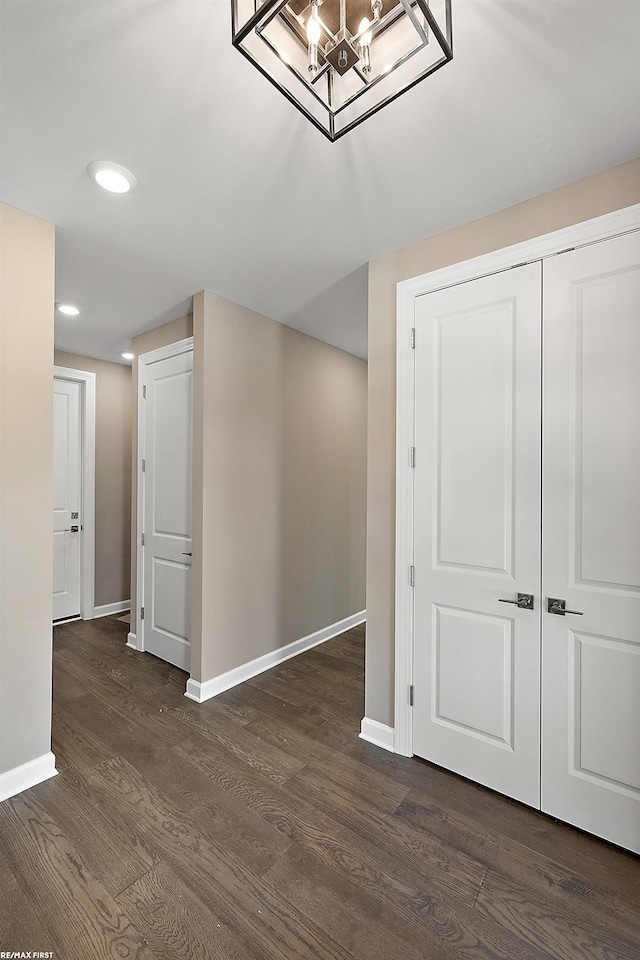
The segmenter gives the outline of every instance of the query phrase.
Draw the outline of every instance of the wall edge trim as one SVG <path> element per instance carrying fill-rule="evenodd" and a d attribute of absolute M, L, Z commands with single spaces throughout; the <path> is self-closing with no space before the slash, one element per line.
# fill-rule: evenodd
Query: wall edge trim
<path fill-rule="evenodd" d="M 307 636 L 295 641 L 206 681 L 202 682 L 191 679 L 187 681 L 185 696 L 199 703 L 204 702 L 233 687 L 246 681 L 257 675 L 330 639 L 366 621 L 366 609 L 328 626 Z"/>
<path fill-rule="evenodd" d="M 395 731 L 393 727 L 368 718 L 364 717 L 361 722 L 360 738 L 374 745 L 393 753 L 395 750 Z"/>
<path fill-rule="evenodd" d="M 55 776 L 59 773 L 55 768 L 55 755 L 49 751 L 41 756 L 0 774 L 0 802 L 10 798 Z"/>
<path fill-rule="evenodd" d="M 137 638 L 135 633 L 129 632 L 127 637 L 126 646 L 134 650 L 138 651 Z"/>

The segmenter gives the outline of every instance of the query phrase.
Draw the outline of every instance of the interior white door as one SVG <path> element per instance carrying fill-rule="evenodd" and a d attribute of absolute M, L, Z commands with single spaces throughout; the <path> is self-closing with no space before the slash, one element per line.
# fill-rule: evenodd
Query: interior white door
<path fill-rule="evenodd" d="M 78 382 L 55 377 L 53 383 L 53 620 L 60 620 L 80 615 L 81 575 L 82 473 L 81 421 L 82 385 Z"/>
<path fill-rule="evenodd" d="M 144 405 L 144 603 L 144 646 L 146 650 L 186 671 L 190 670 L 191 528 L 192 423 L 192 381 L 193 353 L 189 352 L 146 364 L 146 399 Z"/>
<path fill-rule="evenodd" d="M 543 613 L 543 695 L 542 810 L 634 851 L 640 852 L 640 236 L 634 233 L 557 256 L 544 264 L 544 404 L 543 583 L 545 600 L 558 599 L 581 615 Z"/>
<path fill-rule="evenodd" d="M 414 496 L 414 690 L 413 733 L 414 753 L 533 806 L 539 806 L 540 751 L 540 438 L 541 265 L 535 263 L 423 296 L 416 301 L 415 491 Z M 533 610 L 499 600 L 516 601 L 518 593 L 533 595 Z"/>

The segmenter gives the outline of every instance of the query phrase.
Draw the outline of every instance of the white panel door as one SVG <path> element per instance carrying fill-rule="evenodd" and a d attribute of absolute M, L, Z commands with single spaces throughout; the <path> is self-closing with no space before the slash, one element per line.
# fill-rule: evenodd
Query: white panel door
<path fill-rule="evenodd" d="M 540 383 L 541 265 L 536 263 L 426 295 L 416 300 L 416 369 L 414 539 L 414 675 L 413 743 L 416 754 L 531 805 L 539 806 L 540 520 Z M 518 593 L 534 595 L 534 610 L 499 601 L 516 600 Z"/>
<path fill-rule="evenodd" d="M 544 410 L 543 585 L 545 599 L 559 599 L 578 614 L 555 615 L 543 612 L 543 705 L 542 810 L 630 849 L 640 853 L 640 235 L 635 233 L 557 256 L 544 264 Z"/>
<path fill-rule="evenodd" d="M 144 402 L 144 456 L 145 460 L 144 487 L 144 645 L 146 650 L 186 671 L 190 670 L 191 528 L 192 401 L 192 378 L 193 356 L 192 351 L 146 365 L 146 398 Z"/>
<path fill-rule="evenodd" d="M 53 620 L 60 620 L 80 615 L 80 590 L 81 582 L 80 551 L 82 518 L 81 507 L 82 468 L 81 437 L 81 419 L 82 385 L 77 382 L 54 378 L 53 391 Z"/>

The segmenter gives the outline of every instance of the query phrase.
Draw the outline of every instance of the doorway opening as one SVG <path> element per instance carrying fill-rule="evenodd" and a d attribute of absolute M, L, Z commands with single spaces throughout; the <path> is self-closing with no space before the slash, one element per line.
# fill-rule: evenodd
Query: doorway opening
<path fill-rule="evenodd" d="M 54 561 L 53 622 L 58 624 L 75 619 L 92 619 L 94 614 L 95 528 L 95 434 L 96 378 L 95 373 L 54 365 L 53 396 L 54 415 L 53 472 L 54 499 L 53 506 L 53 553 Z"/>

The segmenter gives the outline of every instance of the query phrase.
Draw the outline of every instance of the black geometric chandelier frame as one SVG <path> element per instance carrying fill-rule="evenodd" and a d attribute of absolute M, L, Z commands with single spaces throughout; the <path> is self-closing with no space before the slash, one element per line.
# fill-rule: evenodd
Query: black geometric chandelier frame
<path fill-rule="evenodd" d="M 232 43 L 329 139 L 334 142 L 453 58 L 451 0 L 261 0 L 232 0 Z"/>

